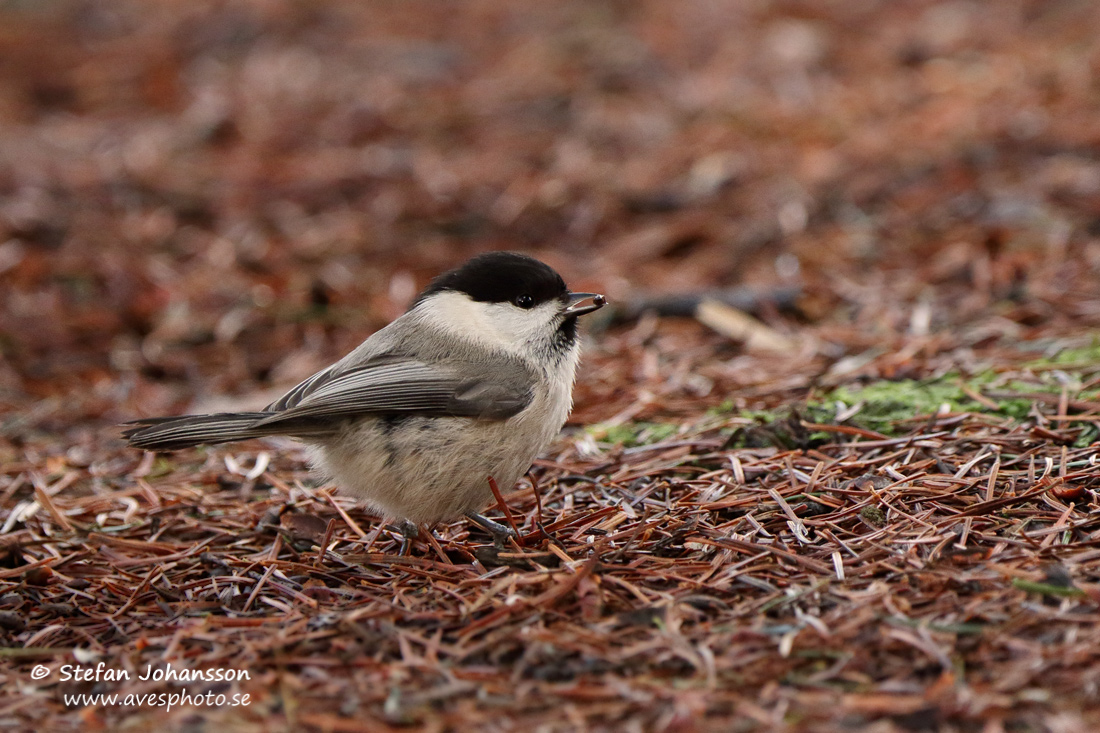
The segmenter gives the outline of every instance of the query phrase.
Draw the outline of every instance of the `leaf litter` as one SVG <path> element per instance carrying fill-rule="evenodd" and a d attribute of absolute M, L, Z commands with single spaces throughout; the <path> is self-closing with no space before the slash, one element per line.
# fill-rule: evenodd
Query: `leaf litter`
<path fill-rule="evenodd" d="M 0 723 L 13 729 L 424 730 L 1094 730 L 1100 723 L 1100 557 L 1096 519 L 1100 298 L 1094 91 L 1097 10 L 1087 3 L 1024 3 L 987 18 L 965 3 L 706 5 L 607 5 L 373 8 L 233 4 L 192 14 L 171 3 L 104 11 L 61 2 L 40 13 L 6 7 L 0 111 L 10 130 L 0 144 L 0 637 Z M 430 275 L 477 250 L 520 247 L 552 261 L 574 286 L 638 306 L 589 336 L 570 426 L 516 487 L 500 487 L 521 541 L 502 550 L 467 523 L 440 524 L 399 557 L 400 533 L 308 475 L 303 451 L 289 440 L 144 456 L 124 447 L 113 426 L 134 416 L 263 404 L 395 316 Z M 189 692 L 249 693 L 251 704 L 234 708 L 66 707 L 65 693 L 147 693 L 170 689 L 134 679 L 149 664 L 191 668 L 247 670 L 250 679 L 187 685 Z M 60 665 L 129 670 L 122 683 L 61 681 Z M 724 336 L 691 319 L 699 305 L 724 329 Z M 754 333 L 782 349 L 757 351 L 743 341 Z"/>

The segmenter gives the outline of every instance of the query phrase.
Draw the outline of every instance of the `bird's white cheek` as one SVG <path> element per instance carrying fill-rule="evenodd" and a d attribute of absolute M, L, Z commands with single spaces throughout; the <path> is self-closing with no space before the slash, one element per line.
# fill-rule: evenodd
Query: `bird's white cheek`
<path fill-rule="evenodd" d="M 421 316 L 427 323 L 468 340 L 473 340 L 488 346 L 524 356 L 530 344 L 543 340 L 553 331 L 556 308 L 551 302 L 527 311 L 506 303 L 490 303 L 476 302 L 461 293 L 446 292 L 434 295 L 419 307 Z"/>
<path fill-rule="evenodd" d="M 545 340 L 554 333 L 556 308 L 551 304 L 546 304 L 530 310 L 523 310 L 507 304 L 491 304 L 485 310 L 487 323 L 501 343 L 515 349 L 525 345 L 531 345 Z"/>

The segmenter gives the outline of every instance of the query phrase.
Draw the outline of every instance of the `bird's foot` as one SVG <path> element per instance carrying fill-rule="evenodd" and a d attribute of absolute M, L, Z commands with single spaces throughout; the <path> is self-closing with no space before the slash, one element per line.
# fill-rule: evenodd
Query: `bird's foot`
<path fill-rule="evenodd" d="M 504 549 L 510 539 L 516 539 L 518 536 L 515 530 L 508 526 L 495 521 L 475 512 L 470 512 L 465 515 L 470 521 L 476 524 L 489 533 L 493 540 L 494 547 L 498 549 Z"/>
<path fill-rule="evenodd" d="M 411 548 L 412 543 L 419 535 L 419 531 L 416 524 L 407 520 L 403 520 L 399 526 L 400 531 L 402 536 L 402 540 L 399 551 L 399 556 L 406 556 Z"/>

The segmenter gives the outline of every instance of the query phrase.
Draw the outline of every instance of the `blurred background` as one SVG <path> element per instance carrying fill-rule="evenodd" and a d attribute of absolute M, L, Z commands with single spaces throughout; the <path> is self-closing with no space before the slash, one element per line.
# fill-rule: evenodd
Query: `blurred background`
<path fill-rule="evenodd" d="M 11 448 L 33 431 L 65 432 L 244 399 L 254 406 L 339 356 L 401 312 L 429 278 L 480 250 L 516 248 L 547 260 L 577 289 L 605 291 L 615 303 L 748 285 L 763 296 L 753 311 L 778 332 L 809 338 L 777 361 L 746 360 L 744 346 L 689 320 L 627 322 L 594 341 L 577 419 L 604 419 L 637 404 L 647 378 L 668 408 L 730 398 L 752 402 L 752 385 L 777 378 L 800 369 L 799 391 L 835 370 L 886 377 L 923 374 L 962 353 L 1094 328 L 1100 320 L 1100 5 L 1089 0 L 799 2 L 795 0 L 567 1 L 157 1 L 5 0 L 0 7 L 0 420 Z M 794 288 L 794 303 L 768 305 L 782 288 Z"/>

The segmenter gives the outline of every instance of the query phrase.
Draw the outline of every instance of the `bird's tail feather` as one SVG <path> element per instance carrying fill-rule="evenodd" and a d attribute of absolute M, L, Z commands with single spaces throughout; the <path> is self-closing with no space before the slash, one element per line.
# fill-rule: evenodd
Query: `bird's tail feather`
<path fill-rule="evenodd" d="M 277 434 L 282 434 L 286 432 L 282 426 L 256 427 L 256 423 L 272 414 L 268 412 L 252 412 L 248 413 L 226 413 L 143 419 L 127 423 L 123 435 L 133 447 L 159 451 L 174 450 L 204 444 L 218 444 Z"/>

